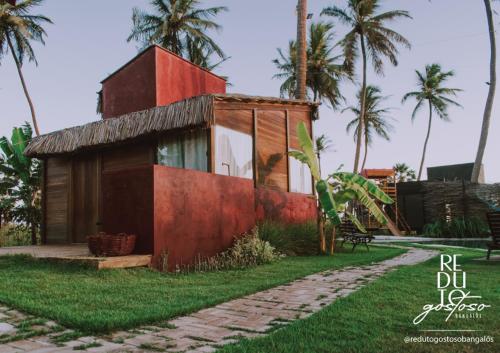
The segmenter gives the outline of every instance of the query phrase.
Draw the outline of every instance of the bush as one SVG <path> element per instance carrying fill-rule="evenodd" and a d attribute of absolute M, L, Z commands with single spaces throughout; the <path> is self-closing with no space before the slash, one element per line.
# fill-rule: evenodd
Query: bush
<path fill-rule="evenodd" d="M 281 256 L 270 243 L 260 238 L 257 226 L 248 234 L 243 235 L 241 238 L 236 239 L 232 247 L 225 251 L 212 257 L 204 259 L 200 258 L 195 264 L 193 270 L 196 271 L 217 271 L 235 269 L 241 269 L 273 262 Z"/>
<path fill-rule="evenodd" d="M 267 241 L 279 251 L 289 256 L 293 256 L 314 255 L 318 254 L 318 242 L 317 225 L 314 221 L 300 224 L 283 224 L 275 222 L 267 221 L 259 224 L 259 233 L 262 239 Z"/>
<path fill-rule="evenodd" d="M 423 235 L 431 237 L 446 238 L 455 237 L 459 238 L 470 237 L 483 237 L 489 235 L 489 228 L 485 221 L 477 217 L 464 218 L 464 217 L 453 218 L 450 222 L 443 220 L 438 220 L 434 223 L 426 224 L 423 228 Z"/>
<path fill-rule="evenodd" d="M 259 232 L 261 239 L 266 240 L 280 252 L 288 256 L 310 256 L 319 254 L 319 240 L 316 221 L 312 221 L 298 224 L 286 224 L 269 221 L 259 224 Z M 325 232 L 327 247 L 329 249 L 332 229 L 332 225 L 328 222 L 325 227 Z M 336 247 L 336 251 L 342 251 L 341 247 Z M 337 233 L 337 240 L 340 235 L 340 233 Z"/>
<path fill-rule="evenodd" d="M 31 237 L 29 228 L 23 225 L 3 224 L 0 230 L 0 247 L 16 246 L 31 245 Z"/>

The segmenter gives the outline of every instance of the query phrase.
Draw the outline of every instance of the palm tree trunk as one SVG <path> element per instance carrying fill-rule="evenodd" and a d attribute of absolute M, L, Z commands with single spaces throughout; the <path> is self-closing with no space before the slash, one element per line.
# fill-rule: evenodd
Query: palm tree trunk
<path fill-rule="evenodd" d="M 365 169 L 366 159 L 367 161 L 368 145 L 368 139 L 365 135 L 364 148 L 364 156 L 361 168 L 361 172 L 362 171 Z"/>
<path fill-rule="evenodd" d="M 479 144 L 473 169 L 471 182 L 478 183 L 481 169 L 482 162 L 486 146 L 489 130 L 492 108 L 494 100 L 496 85 L 496 44 L 493 17 L 490 0 L 484 0 L 489 30 L 490 44 L 490 75 L 489 90 L 484 111 Z"/>
<path fill-rule="evenodd" d="M 357 134 L 356 147 L 355 158 L 353 172 L 358 174 L 358 169 L 361 150 L 361 146 L 364 129 L 364 121 L 366 100 L 367 72 L 367 61 L 365 43 L 363 34 L 360 35 L 360 36 L 363 66 L 361 96 L 360 117 L 359 126 Z"/>
<path fill-rule="evenodd" d="M 34 130 L 37 136 L 41 135 L 40 134 L 36 117 L 34 106 L 28 91 L 26 83 L 24 79 L 23 73 L 22 73 L 20 61 L 18 59 L 15 52 L 9 35 L 7 34 L 6 38 L 8 43 L 8 45 L 14 59 L 17 69 L 22 85 L 24 92 L 30 108 Z"/>
<path fill-rule="evenodd" d="M 306 25 L 307 19 L 307 0 L 299 0 L 297 7 L 297 14 L 298 18 L 297 27 L 297 76 L 296 99 L 306 100 L 306 91 L 307 69 L 307 29 Z"/>
<path fill-rule="evenodd" d="M 425 160 L 426 152 L 430 134 L 432 122 L 432 105 L 430 101 L 429 102 L 429 115 L 428 128 L 426 137 L 423 149 L 422 157 L 418 174 L 417 181 L 420 181 L 421 179 L 423 168 Z"/>

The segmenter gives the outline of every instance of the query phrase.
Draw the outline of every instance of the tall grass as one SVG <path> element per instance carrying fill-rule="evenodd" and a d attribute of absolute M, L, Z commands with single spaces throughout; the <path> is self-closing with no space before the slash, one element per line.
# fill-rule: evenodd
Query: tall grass
<path fill-rule="evenodd" d="M 489 228 L 485 221 L 477 217 L 472 217 L 468 218 L 462 217 L 457 217 L 448 222 L 444 220 L 438 220 L 433 223 L 426 224 L 423 229 L 423 234 L 430 237 L 447 238 L 484 237 L 489 236 Z"/>
<path fill-rule="evenodd" d="M 301 256 L 316 255 L 319 253 L 318 242 L 318 234 L 316 222 L 312 221 L 298 224 L 285 224 L 269 221 L 259 224 L 259 232 L 261 239 L 267 241 L 280 252 L 289 256 Z M 328 242 L 330 239 L 329 234 L 331 234 L 332 228 L 328 223 L 325 230 Z"/>

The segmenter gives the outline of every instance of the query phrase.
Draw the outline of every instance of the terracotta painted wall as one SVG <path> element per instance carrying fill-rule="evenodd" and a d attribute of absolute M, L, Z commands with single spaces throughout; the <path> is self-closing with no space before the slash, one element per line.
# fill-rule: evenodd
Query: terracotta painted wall
<path fill-rule="evenodd" d="M 103 172 L 102 177 L 102 224 L 103 231 L 110 233 L 118 233 L 123 232 L 137 234 L 137 240 L 135 253 L 152 254 L 153 248 L 153 166 L 147 166 L 130 169 L 107 172 Z"/>
<path fill-rule="evenodd" d="M 174 270 L 176 266 L 190 265 L 200 255 L 204 257 L 215 255 L 231 246 L 235 237 L 249 231 L 259 220 L 270 219 L 284 222 L 297 223 L 316 219 L 316 208 L 314 199 L 309 196 L 261 188 L 255 189 L 252 180 L 155 165 L 117 171 L 104 172 L 102 176 L 102 190 L 103 230 L 111 233 L 128 232 L 138 235 L 136 253 L 154 253 L 156 266 L 163 251 L 168 251 L 169 270 Z"/>
<path fill-rule="evenodd" d="M 194 65 L 187 61 L 160 48 L 156 48 L 156 56 L 157 106 L 165 105 L 188 98 L 204 94 L 215 93 L 226 93 L 226 84 L 225 80 L 217 76 Z"/>
<path fill-rule="evenodd" d="M 224 79 L 191 63 L 160 47 L 154 46 L 138 56 L 102 82 L 103 118 L 114 117 L 128 113 L 165 105 L 188 98 L 204 94 L 226 92 L 226 83 Z"/>
<path fill-rule="evenodd" d="M 248 231 L 255 225 L 254 193 L 253 180 L 216 175 L 202 172 L 160 166 L 156 165 L 154 169 L 154 254 L 157 260 L 163 250 L 168 250 L 169 269 L 174 269 L 176 265 L 182 265 L 191 264 L 198 255 L 207 256 L 214 255 L 230 246 L 236 236 Z"/>
<path fill-rule="evenodd" d="M 271 220 L 288 223 L 300 223 L 316 219 L 317 215 L 316 200 L 311 196 L 295 193 L 290 193 L 260 187 L 260 188 L 255 189 L 255 203 L 256 217 L 257 221 L 267 220 Z"/>
<path fill-rule="evenodd" d="M 102 83 L 103 117 L 104 119 L 117 116 L 131 112 L 147 109 L 156 106 L 156 77 L 155 73 L 156 57 L 154 50 L 149 50 L 136 58 L 135 60 L 111 76 Z"/>

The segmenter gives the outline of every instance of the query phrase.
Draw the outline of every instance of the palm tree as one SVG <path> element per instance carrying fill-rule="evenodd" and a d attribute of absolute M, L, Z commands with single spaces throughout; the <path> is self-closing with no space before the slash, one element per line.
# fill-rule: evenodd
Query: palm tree
<path fill-rule="evenodd" d="M 144 47 L 154 44 L 158 44 L 187 59 L 194 56 L 203 57 L 214 53 L 224 60 L 225 55 L 221 49 L 206 32 L 210 30 L 220 30 L 222 27 L 212 20 L 216 16 L 220 13 L 229 9 L 222 6 L 206 8 L 200 8 L 200 1 L 196 0 L 151 0 L 151 4 L 156 12 L 150 13 L 134 7 L 132 16 L 133 26 L 132 31 L 127 40 L 129 42 L 133 40 L 138 42 Z M 204 65 L 206 64 L 204 60 L 200 60 L 199 64 Z"/>
<path fill-rule="evenodd" d="M 395 182 L 401 182 L 412 181 L 416 179 L 416 174 L 414 170 L 410 168 L 407 164 L 403 163 L 396 163 L 393 168 L 395 172 Z"/>
<path fill-rule="evenodd" d="M 478 183 L 483 158 L 486 146 L 489 130 L 492 109 L 494 100 L 496 85 L 496 45 L 495 32 L 492 9 L 490 0 L 484 0 L 489 30 L 490 46 L 490 74 L 488 94 L 483 115 L 483 119 L 480 138 L 477 152 L 473 169 L 471 181 L 474 183 Z"/>
<path fill-rule="evenodd" d="M 418 174 L 417 181 L 421 180 L 422 173 L 425 160 L 426 152 L 432 124 L 432 113 L 435 112 L 443 121 L 449 121 L 448 108 L 451 105 L 461 107 L 461 105 L 448 97 L 453 97 L 462 89 L 443 87 L 443 84 L 454 75 L 453 71 L 443 72 L 440 64 L 426 65 L 424 75 L 416 69 L 417 79 L 418 91 L 409 92 L 403 96 L 402 103 L 406 102 L 410 98 L 415 98 L 417 102 L 412 114 L 412 121 L 414 121 L 417 113 L 427 100 L 429 111 L 428 127 Z"/>
<path fill-rule="evenodd" d="M 308 60 L 307 55 L 307 0 L 298 0 L 297 11 L 297 42 L 298 52 L 296 65 L 297 79 L 297 83 L 296 87 L 295 98 L 304 100 L 306 99 L 307 73 L 307 64 Z"/>
<path fill-rule="evenodd" d="M 361 134 L 364 138 L 364 156 L 361 168 L 362 171 L 365 167 L 367 158 L 368 148 L 373 143 L 373 135 L 375 134 L 388 141 L 390 140 L 389 134 L 393 129 L 393 127 L 389 121 L 387 115 L 391 110 L 391 108 L 382 108 L 381 105 L 388 97 L 380 95 L 381 89 L 376 86 L 369 85 L 366 89 L 365 105 L 366 105 L 363 123 L 360 120 L 362 91 L 360 90 L 357 95 L 358 105 L 345 108 L 342 112 L 346 111 L 350 111 L 357 116 L 347 125 L 347 133 L 354 129 L 354 140 L 357 140 L 359 133 L 359 129 L 364 128 Z"/>
<path fill-rule="evenodd" d="M 333 24 L 320 22 L 310 24 L 310 34 L 308 43 L 307 56 L 308 60 L 307 65 L 306 83 L 308 90 L 308 96 L 315 101 L 325 101 L 329 102 L 332 108 L 336 108 L 343 98 L 339 89 L 339 82 L 346 74 L 343 66 L 338 63 L 342 57 L 333 54 L 335 47 L 334 42 Z M 284 81 L 280 88 L 280 92 L 281 96 L 294 97 L 298 80 L 297 77 L 297 64 L 296 45 L 294 41 L 290 41 L 286 55 L 281 49 L 278 49 L 279 58 L 274 59 L 273 62 L 280 72 L 272 77 Z"/>
<path fill-rule="evenodd" d="M 44 38 L 47 34 L 42 26 L 45 23 L 53 23 L 50 19 L 41 15 L 33 15 L 29 13 L 31 9 L 42 4 L 43 0 L 26 0 L 16 5 L 0 0 L 0 59 L 10 51 L 14 59 L 21 82 L 31 113 L 33 125 L 36 135 L 40 135 L 40 132 L 33 103 L 28 91 L 22 70 L 22 66 L 25 58 L 34 62 L 38 65 L 35 54 L 30 41 L 33 41 L 45 44 Z"/>
<path fill-rule="evenodd" d="M 395 10 L 379 13 L 380 5 L 380 0 L 347 0 L 347 10 L 336 6 L 328 7 L 322 10 L 322 15 L 332 16 L 338 19 L 343 23 L 351 28 L 344 38 L 342 42 L 345 58 L 345 63 L 348 69 L 352 72 L 356 58 L 359 56 L 359 50 L 361 50 L 362 64 L 362 79 L 360 115 L 364 117 L 367 81 L 367 58 L 370 57 L 376 73 L 383 74 L 383 57 L 388 58 L 391 63 L 396 66 L 398 63 L 397 59 L 398 51 L 396 44 L 400 44 L 410 49 L 410 44 L 408 40 L 400 34 L 389 28 L 385 27 L 385 23 L 401 18 L 412 18 L 407 11 L 399 10 Z M 360 119 L 361 127 L 358 131 L 354 164 L 354 173 L 358 172 L 359 161 L 361 149 L 363 126 L 363 120 Z"/>

